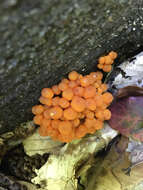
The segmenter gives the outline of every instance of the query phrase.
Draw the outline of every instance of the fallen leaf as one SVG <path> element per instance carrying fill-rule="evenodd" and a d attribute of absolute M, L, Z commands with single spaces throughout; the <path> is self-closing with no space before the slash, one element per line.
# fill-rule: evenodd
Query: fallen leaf
<path fill-rule="evenodd" d="M 121 98 L 114 101 L 110 108 L 112 115 L 110 121 L 109 119 L 109 124 L 112 128 L 117 130 L 123 135 L 127 137 L 131 137 L 136 140 L 143 142 L 143 96 L 128 96 L 130 97 Z"/>
<path fill-rule="evenodd" d="M 134 86 L 129 86 L 119 89 L 119 91 L 117 93 L 116 98 L 123 98 L 131 96 L 143 96 L 143 88 L 142 87 Z"/>

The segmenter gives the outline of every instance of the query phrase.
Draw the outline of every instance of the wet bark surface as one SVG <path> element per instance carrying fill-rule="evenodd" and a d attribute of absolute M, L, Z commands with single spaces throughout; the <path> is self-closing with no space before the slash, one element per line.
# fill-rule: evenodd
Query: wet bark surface
<path fill-rule="evenodd" d="M 0 2 L 0 133 L 12 130 L 21 123 L 32 119 L 31 108 L 34 104 L 37 104 L 41 89 L 57 83 L 71 71 L 76 70 L 82 73 L 87 73 L 96 69 L 97 58 L 113 49 L 119 53 L 119 58 L 118 63 L 142 50 L 143 36 L 143 0 L 136 1 L 132 0 L 77 0 L 59 0 L 4 0 Z"/>

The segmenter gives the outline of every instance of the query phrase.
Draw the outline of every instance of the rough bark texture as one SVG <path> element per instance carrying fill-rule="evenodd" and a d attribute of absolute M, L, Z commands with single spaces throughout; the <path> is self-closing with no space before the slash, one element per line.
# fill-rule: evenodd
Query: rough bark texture
<path fill-rule="evenodd" d="M 16 126 L 25 121 L 32 119 L 31 109 L 32 105 L 36 104 L 40 95 L 40 90 L 44 87 L 50 86 L 59 82 L 62 77 L 66 76 L 69 71 L 76 70 L 83 73 L 87 73 L 95 69 L 96 62 L 99 56 L 113 49 L 119 52 L 120 61 L 134 54 L 142 49 L 143 37 L 143 5 L 142 0 L 69 0 L 10 0 L 4 0 L 0 2 L 0 133 L 13 130 Z"/>

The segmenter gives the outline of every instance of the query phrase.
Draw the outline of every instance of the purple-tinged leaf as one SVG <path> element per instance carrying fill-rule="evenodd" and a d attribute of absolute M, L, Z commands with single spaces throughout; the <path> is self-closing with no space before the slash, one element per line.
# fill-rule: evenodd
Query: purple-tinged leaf
<path fill-rule="evenodd" d="M 143 96 L 129 96 L 131 97 L 126 97 L 118 99 L 110 106 L 110 108 L 112 115 L 110 120 L 109 121 L 110 126 L 115 129 L 119 131 L 121 134 L 125 136 L 134 138 L 136 140 L 142 141 L 143 143 Z"/>

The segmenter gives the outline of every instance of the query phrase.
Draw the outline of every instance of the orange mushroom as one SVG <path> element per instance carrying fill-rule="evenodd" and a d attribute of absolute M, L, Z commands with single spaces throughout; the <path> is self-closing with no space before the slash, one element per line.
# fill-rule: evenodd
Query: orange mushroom
<path fill-rule="evenodd" d="M 41 105 L 35 105 L 37 106 L 33 106 L 32 109 L 32 113 L 36 115 L 39 114 L 43 113 L 44 109 L 45 108 Z"/>
<path fill-rule="evenodd" d="M 71 88 L 68 88 L 62 92 L 62 97 L 68 100 L 72 100 L 73 96 L 73 92 Z"/>
<path fill-rule="evenodd" d="M 55 106 L 51 108 L 50 107 L 49 114 L 52 119 L 60 119 L 61 116 L 62 118 L 63 111 L 59 106 Z"/>
<path fill-rule="evenodd" d="M 41 96 L 39 99 L 40 103 L 45 104 L 43 105 L 51 106 L 52 104 L 52 99 L 51 99 Z"/>
<path fill-rule="evenodd" d="M 33 120 L 35 124 L 40 125 L 42 123 L 43 117 L 42 115 L 38 115 L 34 116 Z"/>
<path fill-rule="evenodd" d="M 55 85 L 51 87 L 53 88 L 52 89 L 55 95 L 59 95 L 61 92 L 61 91 L 58 86 L 59 85 Z"/>
<path fill-rule="evenodd" d="M 105 56 L 99 58 L 97 67 L 105 72 L 110 72 L 112 70 L 112 66 L 111 66 L 114 62 L 114 61 L 117 57 L 117 53 L 113 51 L 109 52 L 109 54 Z"/>
<path fill-rule="evenodd" d="M 72 120 L 76 119 L 78 114 L 77 113 L 76 111 L 75 111 L 70 107 L 64 110 L 64 118 L 68 120 Z"/>
<path fill-rule="evenodd" d="M 59 100 L 59 104 L 62 108 L 66 108 L 69 107 L 70 104 L 68 100 L 64 98 L 60 98 Z"/>
<path fill-rule="evenodd" d="M 36 116 L 34 116 L 33 120 L 35 124 L 40 125 L 39 132 L 40 136 L 50 136 L 54 140 L 65 142 L 70 142 L 75 139 L 83 138 L 87 133 L 92 134 L 103 127 L 104 120 L 109 120 L 111 117 L 111 112 L 107 108 L 113 100 L 113 97 L 111 93 L 107 92 L 108 86 L 104 83 L 102 83 L 103 73 L 98 71 L 96 72 L 92 72 L 88 75 L 84 76 L 80 74 L 75 71 L 71 71 L 68 76 L 68 79 L 63 78 L 59 84 L 52 86 L 52 88 L 44 88 L 41 92 L 41 96 L 39 100 L 42 105 L 37 105 L 32 107 L 32 113 Z M 118 53 L 112 51 L 107 55 L 99 58 L 99 62 L 98 67 L 99 68 L 106 72 L 110 72 L 111 66 L 116 58 Z"/>
<path fill-rule="evenodd" d="M 54 95 L 53 91 L 51 91 L 53 90 L 49 88 L 46 88 L 42 89 L 41 93 L 43 97 L 51 99 Z"/>
<path fill-rule="evenodd" d="M 85 100 L 83 98 L 76 96 L 74 96 L 71 102 L 71 106 L 75 111 L 80 112 L 84 111 L 85 107 Z"/>
<path fill-rule="evenodd" d="M 69 80 L 73 81 L 77 80 L 79 75 L 76 71 L 71 71 L 73 72 L 70 72 L 68 76 Z"/>

